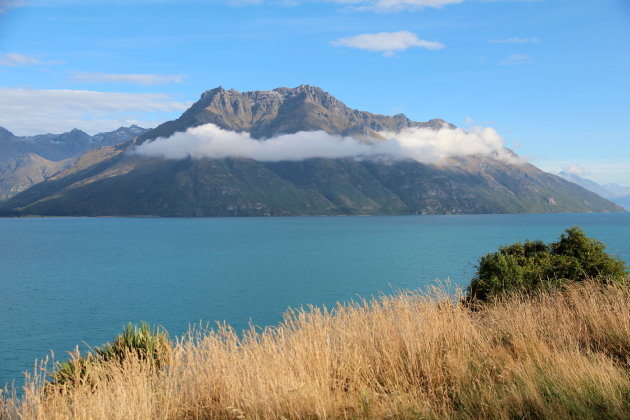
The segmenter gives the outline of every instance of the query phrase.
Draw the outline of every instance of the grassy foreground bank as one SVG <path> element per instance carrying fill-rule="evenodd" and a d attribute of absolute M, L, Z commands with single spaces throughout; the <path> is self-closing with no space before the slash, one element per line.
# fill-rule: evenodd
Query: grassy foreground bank
<path fill-rule="evenodd" d="M 0 406 L 0 418 L 51 419 L 74 418 L 96 419 L 265 418 L 469 418 L 628 418 L 630 411 L 630 288 L 585 282 L 534 297 L 510 296 L 472 310 L 447 295 L 408 293 L 340 306 L 331 311 L 315 308 L 287 313 L 284 322 L 272 329 L 253 331 L 241 338 L 226 326 L 215 331 L 200 329 L 175 342 L 163 367 L 131 355 L 122 362 L 110 362 L 94 367 L 79 383 L 56 386 L 46 385 L 42 377 L 29 380 L 22 399 L 4 397 Z"/>

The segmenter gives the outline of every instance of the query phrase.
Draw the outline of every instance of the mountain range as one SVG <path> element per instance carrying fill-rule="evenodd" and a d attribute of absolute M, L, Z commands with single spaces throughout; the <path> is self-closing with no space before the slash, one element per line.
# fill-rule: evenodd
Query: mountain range
<path fill-rule="evenodd" d="M 623 207 L 627 210 L 630 210 L 630 187 L 625 186 L 614 183 L 601 184 L 568 171 L 562 171 L 558 174 L 564 178 L 593 192 Z"/>
<path fill-rule="evenodd" d="M 352 109 L 319 87 L 303 86 L 245 93 L 217 88 L 204 92 L 198 101 L 177 119 L 165 123 L 126 142 L 90 150 L 66 169 L 31 187 L 0 205 L 0 212 L 6 215 L 158 216 L 231 216 L 431 214 L 563 212 L 615 212 L 623 209 L 598 195 L 560 177 L 544 172 L 532 165 L 519 160 L 511 151 L 501 148 L 492 153 L 455 153 L 436 160 L 402 156 L 394 158 L 352 156 L 273 159 L 255 159 L 240 151 L 241 144 L 253 147 L 276 144 L 283 154 L 287 148 L 300 146 L 305 133 L 313 133 L 347 147 L 377 148 L 388 144 L 390 137 L 418 132 L 431 138 L 447 132 L 459 133 L 463 143 L 468 141 L 461 130 L 439 118 L 417 123 L 403 115 L 387 116 Z M 167 141 L 170 147 L 181 152 L 190 146 L 190 135 L 207 148 L 206 139 L 200 133 L 205 126 L 224 136 L 234 149 L 229 155 L 196 155 L 192 152 L 179 158 L 138 153 L 149 146 Z M 470 144 L 456 144 L 455 150 L 470 150 Z M 395 144 L 400 150 L 403 140 Z"/>
<path fill-rule="evenodd" d="M 17 136 L 4 128 L 0 127 L 0 200 L 5 200 L 37 183 L 44 181 L 59 172 L 71 166 L 82 155 L 88 151 L 105 146 L 111 146 L 126 142 L 144 133 L 147 129 L 133 125 L 129 127 L 123 127 L 111 132 L 100 133 L 93 136 L 77 129 L 61 134 L 48 134 L 32 136 Z"/>

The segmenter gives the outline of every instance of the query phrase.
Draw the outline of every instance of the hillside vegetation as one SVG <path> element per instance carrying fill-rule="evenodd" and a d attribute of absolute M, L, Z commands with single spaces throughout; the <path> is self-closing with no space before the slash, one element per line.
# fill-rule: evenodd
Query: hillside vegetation
<path fill-rule="evenodd" d="M 137 353 L 96 365 L 83 377 L 56 385 L 47 384 L 42 370 L 28 380 L 23 399 L 4 397 L 0 418 L 83 419 L 306 418 L 626 418 L 630 410 L 630 288 L 588 282 L 584 282 L 533 297 L 508 296 L 473 310 L 450 296 L 435 292 L 430 294 L 410 293 L 342 305 L 330 310 L 315 308 L 287 312 L 284 321 L 274 328 L 249 331 L 241 338 L 226 325 L 213 330 L 198 327 L 174 343 L 164 367 Z"/>

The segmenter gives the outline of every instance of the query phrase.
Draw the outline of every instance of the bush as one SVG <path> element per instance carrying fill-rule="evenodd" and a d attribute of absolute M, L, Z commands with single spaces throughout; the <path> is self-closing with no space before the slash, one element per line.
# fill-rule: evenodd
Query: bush
<path fill-rule="evenodd" d="M 528 294 L 553 289 L 569 282 L 593 279 L 598 281 L 624 284 L 628 277 L 624 261 L 609 255 L 605 252 L 605 244 L 592 238 L 587 237 L 579 227 L 572 227 L 563 233 L 559 241 L 548 244 L 538 240 L 501 247 L 498 252 L 487 254 L 480 259 L 478 270 L 468 289 L 468 298 L 479 301 L 487 301 L 507 293 L 519 293 Z"/>
<path fill-rule="evenodd" d="M 52 381 L 54 385 L 74 384 L 86 378 L 93 367 L 98 364 L 111 363 L 123 363 L 128 357 L 134 357 L 140 360 L 148 360 L 154 367 L 159 368 L 169 363 L 171 348 L 171 342 L 165 330 L 161 328 L 151 328 L 146 322 L 141 322 L 139 327 L 129 323 L 122 333 L 117 336 L 114 341 L 95 348 L 85 356 L 81 357 L 78 350 L 73 354 L 70 360 L 58 363 L 57 368 L 52 374 Z"/>
<path fill-rule="evenodd" d="M 122 361 L 131 354 L 135 355 L 139 360 L 151 360 L 158 368 L 165 364 L 170 348 L 170 342 L 166 331 L 160 328 L 152 329 L 146 322 L 141 322 L 140 327 L 133 326 L 130 322 L 123 332 L 117 336 L 113 343 L 107 343 L 101 347 L 94 348 L 95 353 L 98 358 L 103 361 L 108 361 L 113 360 Z"/>

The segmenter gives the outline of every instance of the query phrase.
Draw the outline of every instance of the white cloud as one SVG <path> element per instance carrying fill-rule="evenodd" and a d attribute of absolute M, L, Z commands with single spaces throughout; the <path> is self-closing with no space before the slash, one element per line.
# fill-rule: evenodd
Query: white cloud
<path fill-rule="evenodd" d="M 535 3 L 543 1 L 544 0 L 483 0 L 484 2 L 489 3 L 507 2 L 508 3 L 512 2 L 513 3 Z"/>
<path fill-rule="evenodd" d="M 589 174 L 589 173 L 586 168 L 580 165 L 576 164 L 571 164 L 571 165 L 564 168 L 563 171 L 564 172 L 580 176 L 585 176 Z"/>
<path fill-rule="evenodd" d="M 499 63 L 501 65 L 518 65 L 530 63 L 531 61 L 529 56 L 524 54 L 514 54 L 509 56 Z"/>
<path fill-rule="evenodd" d="M 408 31 L 400 31 L 398 32 L 385 32 L 370 34 L 364 34 L 340 39 L 330 42 L 335 46 L 343 46 L 365 50 L 382 52 L 387 56 L 391 56 L 396 52 L 405 50 L 414 47 L 419 47 L 431 50 L 446 48 L 442 43 L 423 40 L 417 37 L 417 35 Z"/>
<path fill-rule="evenodd" d="M 357 10 L 366 10 L 384 13 L 408 10 L 412 11 L 427 8 L 440 8 L 446 5 L 460 3 L 466 0 L 220 0 L 222 3 L 237 6 L 273 4 L 279 4 L 289 6 L 294 6 L 311 2 L 331 3 L 345 5 L 350 9 Z M 92 4 L 123 4 L 131 2 L 136 3 L 175 3 L 175 0 L 111 0 L 107 1 L 103 0 L 58 0 L 54 1 L 48 0 L 32 0 L 27 3 L 25 0 L 0 0 L 0 14 L 12 7 L 25 5 L 34 6 L 44 5 L 45 6 L 55 6 Z M 193 3 L 196 0 L 186 0 Z M 198 3 L 203 1 L 197 0 Z"/>
<path fill-rule="evenodd" d="M 379 0 L 375 1 L 364 1 L 365 5 L 364 8 L 382 12 L 396 12 L 404 10 L 418 10 L 429 7 L 436 8 L 440 8 L 443 6 L 450 4 L 455 4 L 463 2 L 465 0 Z"/>
<path fill-rule="evenodd" d="M 95 133 L 114 129 L 124 125 L 135 124 L 146 127 L 153 126 L 180 113 L 191 104 L 173 100 L 170 96 L 162 94 L 115 93 L 79 90 L 46 90 L 7 88 L 0 87 L 0 125 L 19 135 L 30 135 L 51 132 L 55 133 L 67 131 L 73 128 L 78 128 L 90 133 Z"/>
<path fill-rule="evenodd" d="M 614 183 L 630 186 L 630 159 L 625 157 L 604 159 L 584 158 L 579 159 L 580 164 L 575 164 L 576 160 L 550 160 L 539 157 L 535 159 L 535 165 L 544 170 L 551 173 L 557 173 L 569 169 L 575 165 L 578 172 L 580 167 L 585 169 L 587 178 L 601 184 Z"/>
<path fill-rule="evenodd" d="M 167 138 L 160 138 L 137 147 L 133 152 L 145 156 L 169 159 L 198 158 L 249 158 L 261 161 L 303 160 L 309 158 L 344 158 L 348 157 L 361 159 L 378 158 L 411 159 L 427 163 L 440 163 L 451 157 L 478 155 L 490 156 L 515 163 L 521 161 L 503 147 L 504 140 L 491 128 L 476 128 L 471 133 L 460 129 L 443 128 L 439 130 L 427 128 L 410 128 L 397 133 L 381 133 L 387 140 L 368 143 L 359 141 L 353 138 L 327 134 L 323 131 L 300 132 L 293 134 L 280 135 L 266 140 L 252 139 L 249 133 L 228 131 L 211 124 L 207 124 L 176 133 Z"/>
<path fill-rule="evenodd" d="M 185 75 L 171 75 L 149 74 L 122 74 L 95 72 L 80 72 L 73 74 L 72 78 L 76 80 L 99 83 L 128 83 L 142 85 L 155 85 L 173 83 L 182 83 L 186 77 Z"/>
<path fill-rule="evenodd" d="M 228 3 L 232 5 L 238 6 L 249 5 L 257 5 L 262 4 L 263 0 L 228 0 Z"/>
<path fill-rule="evenodd" d="M 382 13 L 420 10 L 426 8 L 440 8 L 446 5 L 460 3 L 465 0 L 224 0 L 229 4 L 238 6 L 247 5 L 259 5 L 267 3 L 294 6 L 310 2 L 329 3 L 344 5 L 350 10 L 367 11 L 373 11 Z"/>
<path fill-rule="evenodd" d="M 489 42 L 494 43 L 501 43 L 518 44 L 522 44 L 529 43 L 538 44 L 540 43 L 540 39 L 536 37 L 521 38 L 517 37 L 510 37 L 512 38 L 502 39 L 492 40 Z"/>
<path fill-rule="evenodd" d="M 455 4 L 463 2 L 465 0 L 324 0 L 327 1 L 342 4 L 352 5 L 353 8 L 357 10 L 370 10 L 378 12 L 397 12 L 405 10 L 418 10 L 430 7 L 435 8 L 440 8 L 449 4 Z"/>
<path fill-rule="evenodd" d="M 0 53 L 0 66 L 6 66 L 13 67 L 35 65 L 58 64 L 62 63 L 59 61 L 42 61 L 36 57 L 32 56 L 15 53 Z"/>
<path fill-rule="evenodd" d="M 6 12 L 10 9 L 21 5 L 25 2 L 21 0 L 0 0 L 0 14 L 2 14 Z"/>

